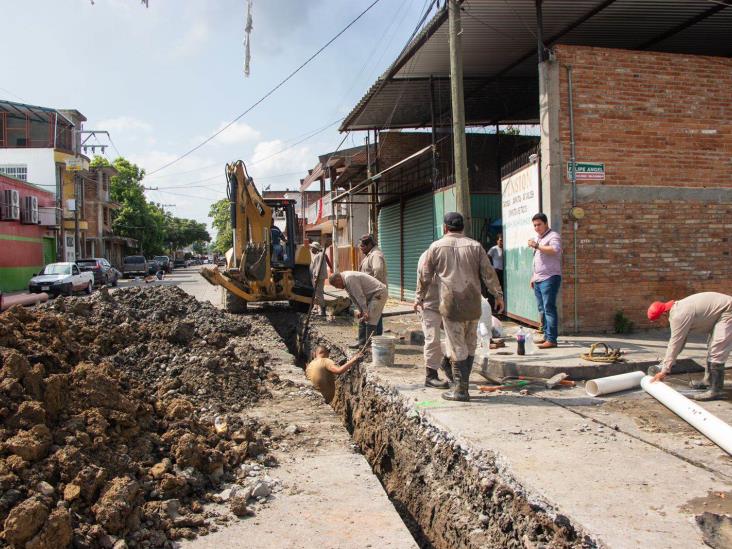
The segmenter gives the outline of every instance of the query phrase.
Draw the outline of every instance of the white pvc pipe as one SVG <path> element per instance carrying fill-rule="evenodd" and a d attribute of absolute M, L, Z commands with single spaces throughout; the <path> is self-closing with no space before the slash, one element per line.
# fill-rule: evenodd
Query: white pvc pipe
<path fill-rule="evenodd" d="M 714 415 L 662 382 L 651 383 L 652 376 L 645 376 L 641 382 L 642 388 L 669 409 L 683 419 L 732 456 L 732 427 Z"/>
<path fill-rule="evenodd" d="M 640 371 L 628 373 L 591 380 L 586 382 L 585 387 L 587 394 L 593 397 L 605 394 L 617 392 L 635 388 L 639 386 L 645 374 Z"/>

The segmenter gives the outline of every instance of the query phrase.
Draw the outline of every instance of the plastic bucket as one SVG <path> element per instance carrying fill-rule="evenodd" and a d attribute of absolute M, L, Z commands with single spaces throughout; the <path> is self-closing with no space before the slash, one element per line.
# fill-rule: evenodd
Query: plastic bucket
<path fill-rule="evenodd" d="M 396 344 L 395 338 L 391 336 L 373 336 L 371 341 L 372 359 L 373 365 L 377 367 L 392 367 L 394 363 Z"/>

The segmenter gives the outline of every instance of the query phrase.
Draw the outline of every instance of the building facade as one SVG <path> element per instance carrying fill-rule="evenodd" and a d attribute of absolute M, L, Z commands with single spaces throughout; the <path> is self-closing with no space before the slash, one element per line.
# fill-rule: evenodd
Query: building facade
<path fill-rule="evenodd" d="M 56 237 L 58 226 L 54 194 L 30 183 L 0 174 L 0 291 L 6 292 L 26 289 L 30 278 L 48 263 L 56 260 Z"/>

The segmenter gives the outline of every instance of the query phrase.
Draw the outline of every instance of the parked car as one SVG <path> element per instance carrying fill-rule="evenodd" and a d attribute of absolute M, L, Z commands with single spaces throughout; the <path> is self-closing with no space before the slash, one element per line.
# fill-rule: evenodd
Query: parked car
<path fill-rule="evenodd" d="M 104 284 L 113 286 L 117 286 L 118 280 L 121 275 L 120 271 L 115 268 L 104 258 L 87 258 L 77 260 L 77 265 L 82 272 L 88 271 L 92 273 L 94 277 L 94 285 L 99 286 Z"/>
<path fill-rule="evenodd" d="M 181 259 L 176 259 L 173 264 L 174 267 L 177 268 L 184 268 L 186 267 L 185 260 Z"/>
<path fill-rule="evenodd" d="M 131 276 L 146 276 L 148 272 L 148 266 L 145 257 L 140 255 L 136 255 L 134 256 L 128 256 L 123 259 L 123 265 L 122 272 L 124 278 L 128 278 Z"/>
<path fill-rule="evenodd" d="M 153 260 L 158 262 L 162 267 L 165 272 L 168 273 L 172 272 L 173 268 L 173 262 L 171 262 L 170 257 L 162 255 L 164 256 L 154 256 Z"/>
<path fill-rule="evenodd" d="M 157 273 L 158 271 L 163 270 L 161 263 L 155 260 L 150 260 L 146 263 L 148 264 L 148 269 L 147 274 L 149 275 L 153 275 Z"/>
<path fill-rule="evenodd" d="M 45 292 L 55 296 L 62 295 L 72 296 L 75 291 L 84 291 L 88 294 L 92 294 L 94 282 L 94 275 L 88 271 L 82 273 L 76 263 L 66 262 L 48 264 L 37 274 L 30 279 L 28 288 L 30 293 L 38 293 Z"/>

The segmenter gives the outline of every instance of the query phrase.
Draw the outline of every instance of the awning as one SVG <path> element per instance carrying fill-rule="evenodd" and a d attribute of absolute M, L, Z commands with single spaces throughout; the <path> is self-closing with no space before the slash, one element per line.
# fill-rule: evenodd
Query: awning
<path fill-rule="evenodd" d="M 711 0 L 542 0 L 543 42 L 546 47 L 559 43 L 577 45 L 730 57 L 732 53 L 732 2 Z M 463 0 L 461 13 L 466 125 L 538 122 L 538 37 L 536 0 Z M 340 131 L 354 130 L 422 127 L 430 124 L 433 104 L 437 126 L 450 119 L 448 19 L 447 9 L 442 7 L 342 122 Z"/>

